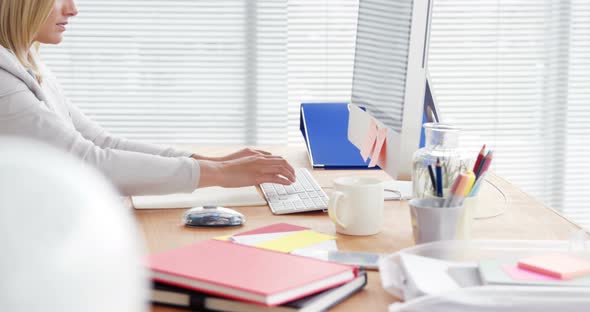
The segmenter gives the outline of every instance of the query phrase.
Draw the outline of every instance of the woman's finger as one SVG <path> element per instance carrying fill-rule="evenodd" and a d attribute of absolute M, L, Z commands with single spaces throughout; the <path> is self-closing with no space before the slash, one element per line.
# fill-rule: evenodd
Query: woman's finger
<path fill-rule="evenodd" d="M 268 166 L 281 166 L 287 169 L 293 176 L 295 175 L 295 171 L 293 167 L 283 158 L 279 156 L 263 156 L 265 157 L 261 159 L 262 164 Z"/>
<path fill-rule="evenodd" d="M 253 150 L 256 152 L 263 155 L 272 155 L 271 153 L 266 151 L 260 150 Z"/>
<path fill-rule="evenodd" d="M 295 174 L 294 174 L 287 168 L 286 168 L 282 166 L 278 166 L 274 165 L 275 166 L 270 166 L 261 168 L 261 172 L 265 173 L 263 174 L 268 174 L 281 175 L 287 179 L 292 182 L 295 182 L 296 178 Z"/>
<path fill-rule="evenodd" d="M 266 183 L 273 183 L 285 185 L 290 185 L 292 182 L 278 175 L 270 174 L 264 174 L 258 177 L 258 179 L 257 184 Z"/>

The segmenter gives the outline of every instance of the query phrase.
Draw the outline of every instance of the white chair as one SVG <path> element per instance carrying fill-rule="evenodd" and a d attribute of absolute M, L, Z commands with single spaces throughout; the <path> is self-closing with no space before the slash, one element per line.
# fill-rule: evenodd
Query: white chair
<path fill-rule="evenodd" d="M 60 311 L 147 311 L 149 285 L 147 272 L 142 262 L 143 244 L 130 212 L 124 207 L 115 190 L 99 172 L 72 156 L 42 143 L 7 137 L 0 139 L 0 311 Z"/>

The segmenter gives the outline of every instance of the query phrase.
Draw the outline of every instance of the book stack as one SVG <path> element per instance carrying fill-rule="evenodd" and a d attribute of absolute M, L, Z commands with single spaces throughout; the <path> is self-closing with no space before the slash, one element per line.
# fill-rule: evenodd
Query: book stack
<path fill-rule="evenodd" d="M 152 302 L 195 310 L 224 311 L 316 311 L 324 310 L 336 304 L 364 287 L 366 283 L 366 273 L 358 271 L 357 267 L 335 263 L 219 240 L 207 240 L 148 257 L 148 266 L 151 271 L 154 284 L 152 295 Z"/>

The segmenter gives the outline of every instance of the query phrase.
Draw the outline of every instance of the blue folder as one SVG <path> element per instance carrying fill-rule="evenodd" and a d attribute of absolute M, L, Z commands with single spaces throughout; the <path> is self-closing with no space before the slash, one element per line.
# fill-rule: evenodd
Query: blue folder
<path fill-rule="evenodd" d="M 314 168 L 337 169 L 368 169 L 368 165 L 369 161 L 363 161 L 359 150 L 348 139 L 348 120 L 349 114 L 347 103 L 302 103 L 300 109 L 300 129 L 305 140 L 307 147 L 310 160 Z"/>

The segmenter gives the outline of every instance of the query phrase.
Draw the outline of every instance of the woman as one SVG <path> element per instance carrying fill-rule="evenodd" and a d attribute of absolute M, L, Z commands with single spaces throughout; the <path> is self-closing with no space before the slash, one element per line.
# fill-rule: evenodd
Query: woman
<path fill-rule="evenodd" d="M 126 195 L 159 194 L 191 191 L 198 187 L 216 186 L 235 187 L 259 184 L 265 182 L 288 184 L 294 181 L 294 170 L 284 159 L 259 150 L 245 149 L 224 157 L 216 158 L 205 157 L 188 152 L 136 142 L 113 136 L 89 119 L 65 98 L 53 75 L 42 65 L 37 54 L 39 44 L 59 44 L 62 40 L 69 18 L 76 16 L 78 12 L 74 0 L 0 0 L 0 135 L 10 135 L 23 136 L 43 141 L 73 154 L 99 169 Z"/>

